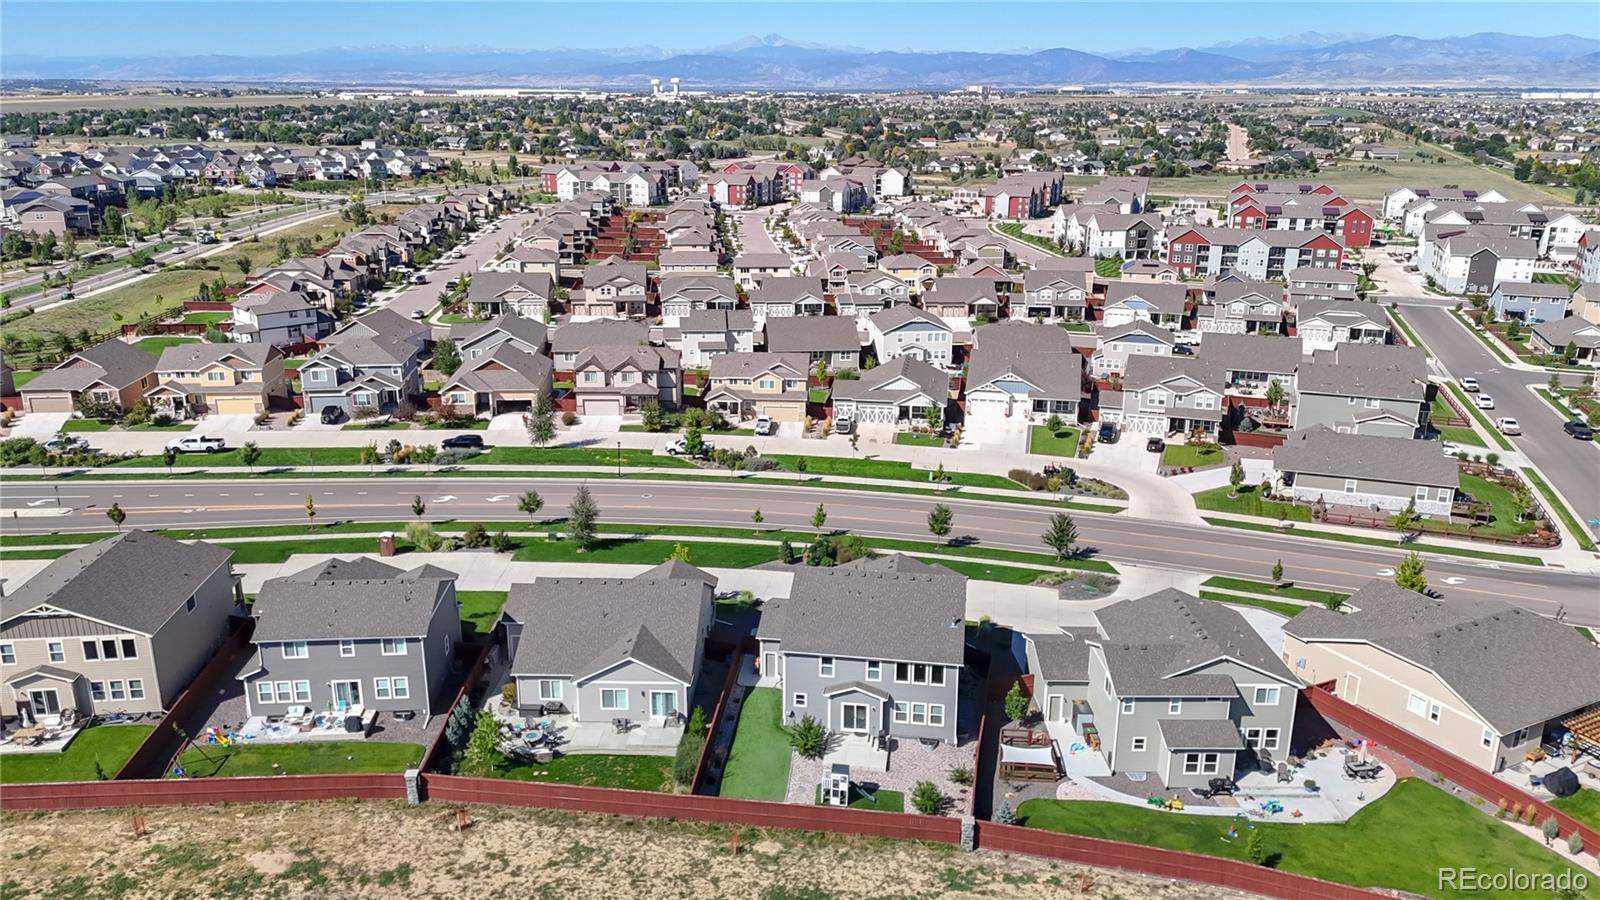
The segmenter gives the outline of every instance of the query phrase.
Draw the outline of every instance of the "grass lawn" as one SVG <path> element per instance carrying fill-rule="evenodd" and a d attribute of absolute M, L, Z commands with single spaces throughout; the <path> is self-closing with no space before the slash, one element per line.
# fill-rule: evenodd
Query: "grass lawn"
<path fill-rule="evenodd" d="M 601 538 L 590 550 L 581 554 L 570 541 L 527 540 L 513 555 L 513 560 L 656 565 L 670 558 L 677 542 L 666 540 L 646 540 L 630 538 Z M 779 557 L 779 547 L 768 545 L 701 542 L 684 542 L 690 551 L 690 561 L 693 565 L 732 568 L 744 568 L 775 560 Z"/>
<path fill-rule="evenodd" d="M 1196 507 L 1203 510 L 1249 515 L 1275 519 L 1281 518 L 1293 521 L 1310 522 L 1312 518 L 1312 510 L 1307 506 L 1272 500 L 1260 500 L 1257 495 L 1259 486 L 1246 484 L 1240 486 L 1236 497 L 1230 498 L 1231 487 L 1225 486 L 1198 492 L 1194 496 Z"/>
<path fill-rule="evenodd" d="M 1404 334 L 1410 346 L 1415 347 L 1426 349 L 1418 336 L 1413 330 L 1398 309 L 1385 309 L 1385 311 Z"/>
<path fill-rule="evenodd" d="M 1087 324 L 1079 322 L 1057 322 L 1059 327 L 1069 332 L 1082 333 L 1089 333 L 1092 329 Z"/>
<path fill-rule="evenodd" d="M 1469 529 L 1464 527 L 1460 529 L 1463 533 L 1476 532 L 1505 536 L 1523 535 L 1532 531 L 1537 523 L 1530 521 L 1517 522 L 1518 509 L 1513 493 L 1506 487 L 1478 476 L 1462 473 L 1460 477 L 1460 489 L 1476 500 L 1490 504 L 1493 521 L 1488 524 Z"/>
<path fill-rule="evenodd" d="M 319 741 L 293 744 L 241 744 L 234 747 L 206 746 L 189 749 L 180 756 L 179 763 L 188 778 L 367 773 L 398 773 L 420 762 L 424 749 L 418 744 L 369 741 Z"/>
<path fill-rule="evenodd" d="M 367 431 L 410 430 L 411 423 L 403 421 L 392 421 L 380 423 L 358 422 L 346 423 L 340 430 Z"/>
<path fill-rule="evenodd" d="M 1591 533 L 1556 495 L 1553 490 L 1537 471 L 1531 468 L 1522 468 L 1521 473 L 1525 480 L 1534 486 L 1545 501 L 1547 509 L 1559 518 L 1566 529 L 1573 534 L 1580 548 L 1593 553 L 1597 548 Z"/>
<path fill-rule="evenodd" d="M 1198 447 L 1187 445 L 1167 444 L 1163 452 L 1162 461 L 1165 466 L 1198 468 L 1223 463 L 1224 455 L 1220 448 L 1210 447 Z"/>
<path fill-rule="evenodd" d="M 671 757 L 661 756 L 595 754 L 574 754 L 559 757 L 548 763 L 513 763 L 508 761 L 496 767 L 495 776 L 513 780 L 580 785 L 646 791 L 664 791 L 670 783 Z"/>
<path fill-rule="evenodd" d="M 1439 433 L 1441 440 L 1455 443 L 1467 447 L 1474 447 L 1487 449 L 1487 446 L 1474 430 L 1469 427 L 1461 426 L 1447 426 L 1434 425 L 1435 429 Z"/>
<path fill-rule="evenodd" d="M 1550 805 L 1592 828 L 1600 828 L 1600 790 L 1584 786 L 1576 793 L 1568 797 L 1554 798 L 1548 801 Z"/>
<path fill-rule="evenodd" d="M 107 778 L 113 777 L 154 728 L 148 725 L 101 725 L 83 730 L 62 753 L 8 755 L 0 766 L 0 784 L 97 780 L 96 759 Z"/>
<path fill-rule="evenodd" d="M 1275 525 L 1212 517 L 1202 517 L 1205 522 L 1212 526 L 1259 532 L 1278 533 L 1288 533 L 1300 537 L 1397 549 L 1402 549 L 1446 555 L 1489 560 L 1541 567 L 1545 564 L 1540 557 L 1414 542 L 1402 545 L 1397 538 L 1382 538 L 1298 528 L 1285 532 Z"/>
<path fill-rule="evenodd" d="M 1286 822 L 1255 822 L 1278 869 L 1356 886 L 1392 888 L 1427 896 L 1461 897 L 1476 896 L 1439 889 L 1440 848 L 1484 872 L 1559 872 L 1567 866 L 1560 857 L 1422 780 L 1405 779 L 1343 824 L 1293 824 Z M 1117 803 L 1036 799 L 1024 802 L 1017 810 L 1020 825 L 1246 861 L 1244 834 L 1230 843 L 1222 840 L 1231 820 L 1223 817 L 1178 815 Z"/>
<path fill-rule="evenodd" d="M 936 434 L 921 434 L 904 432 L 895 434 L 894 443 L 901 445 L 929 447 L 942 447 L 946 444 L 944 438 Z"/>
<path fill-rule="evenodd" d="M 197 324 L 212 325 L 231 320 L 231 311 L 202 311 L 200 312 L 190 312 L 184 315 L 182 320 L 183 324 Z"/>
<path fill-rule="evenodd" d="M 126 430 L 134 432 L 186 432 L 194 429 L 194 423 L 180 423 L 161 425 L 149 423 L 129 426 L 125 426 Z"/>
<path fill-rule="evenodd" d="M 108 423 L 92 419 L 80 419 L 74 418 L 64 423 L 61 430 L 65 432 L 107 432 L 112 426 Z"/>
<path fill-rule="evenodd" d="M 45 370 L 21 370 L 13 372 L 13 378 L 14 386 L 19 389 L 38 377 Z"/>
<path fill-rule="evenodd" d="M 1052 432 L 1047 425 L 1035 425 L 1030 428 L 1029 453 L 1071 458 L 1077 456 L 1081 432 L 1079 428 L 1065 427 Z"/>
<path fill-rule="evenodd" d="M 1066 255 L 1062 249 L 1050 238 L 1026 232 L 1022 224 L 1018 223 L 1003 223 L 994 226 L 995 230 L 1007 236 L 1029 244 L 1047 252 L 1060 256 Z"/>
<path fill-rule="evenodd" d="M 1103 278 L 1111 278 L 1120 275 L 1123 260 L 1116 257 L 1106 257 L 1094 259 L 1094 268 L 1097 275 Z"/>
<path fill-rule="evenodd" d="M 1234 605 L 1249 606 L 1264 609 L 1286 617 L 1291 617 L 1299 613 L 1303 607 L 1293 604 L 1256 597 L 1202 590 L 1198 593 L 1200 598 Z"/>
<path fill-rule="evenodd" d="M 817 404 L 824 404 L 828 401 L 831 391 L 827 388 L 810 388 L 808 391 L 808 403 Z"/>
<path fill-rule="evenodd" d="M 1326 603 L 1330 601 L 1347 599 L 1349 595 L 1341 592 L 1298 587 L 1290 585 L 1279 586 L 1266 582 L 1260 582 L 1224 576 L 1215 576 L 1204 581 L 1202 586 L 1269 596 L 1280 596 L 1320 603 Z"/>
<path fill-rule="evenodd" d="M 870 798 L 852 783 L 848 808 L 890 812 L 905 812 L 904 793 L 885 789 L 878 789 Z M 816 803 L 821 806 L 821 784 L 816 788 Z"/>
<path fill-rule="evenodd" d="M 197 337 L 177 335 L 167 335 L 144 338 L 133 345 L 145 353 L 159 358 L 163 351 L 171 347 L 201 343 L 201 339 Z"/>
<path fill-rule="evenodd" d="M 587 465 L 616 466 L 620 457 L 624 467 L 656 467 L 691 468 L 692 464 L 674 457 L 656 454 L 645 449 L 587 448 L 578 447 L 574 448 L 521 446 L 517 447 L 499 447 L 462 461 L 468 465 L 500 464 L 505 465 Z"/>
<path fill-rule="evenodd" d="M 806 475 L 828 475 L 927 482 L 934 470 L 914 469 L 909 462 L 858 458 L 773 454 L 766 457 L 775 461 L 783 471 L 796 472 L 796 461 L 803 458 L 807 461 Z M 1002 476 L 976 473 L 946 472 L 950 484 L 974 487 L 1014 490 L 1018 488 L 1018 484 Z"/>
<path fill-rule="evenodd" d="M 457 598 L 460 605 L 460 617 L 462 621 L 462 635 L 464 639 L 486 637 L 493 628 L 507 597 L 507 591 L 457 591 Z"/>
<path fill-rule="evenodd" d="M 263 448 L 256 466 L 257 470 L 278 467 L 320 465 L 355 466 L 359 464 L 359 448 Z M 180 453 L 175 466 L 202 467 L 244 466 L 236 448 L 212 454 L 196 453 Z M 157 452 L 150 455 L 138 456 L 112 464 L 109 468 L 134 468 L 165 467 L 161 454 Z"/>
<path fill-rule="evenodd" d="M 719 796 L 782 802 L 786 794 L 791 753 L 788 736 L 781 725 L 781 693 L 779 688 L 755 688 L 748 693 L 741 709 L 719 792 Z"/>

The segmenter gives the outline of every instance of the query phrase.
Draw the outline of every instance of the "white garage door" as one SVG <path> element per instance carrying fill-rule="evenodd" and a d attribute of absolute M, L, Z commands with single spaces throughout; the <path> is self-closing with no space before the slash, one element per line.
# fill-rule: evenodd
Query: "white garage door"
<path fill-rule="evenodd" d="M 585 398 L 580 400 L 580 414 L 587 416 L 622 416 L 621 401 L 616 399 Z"/>

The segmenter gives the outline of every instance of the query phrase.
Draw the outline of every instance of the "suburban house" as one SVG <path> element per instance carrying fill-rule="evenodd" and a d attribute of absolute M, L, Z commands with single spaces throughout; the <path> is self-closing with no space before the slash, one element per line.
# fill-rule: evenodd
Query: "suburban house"
<path fill-rule="evenodd" d="M 889 308 L 866 320 L 866 330 L 878 362 L 884 363 L 902 356 L 910 356 L 946 369 L 951 368 L 954 332 L 946 321 L 919 308 L 904 304 Z"/>
<path fill-rule="evenodd" d="M 1308 353 L 1318 350 L 1330 350 L 1343 343 L 1387 344 L 1390 332 L 1389 320 L 1382 307 L 1374 302 L 1351 300 L 1316 300 L 1309 299 L 1299 302 L 1296 313 L 1296 333 Z"/>
<path fill-rule="evenodd" d="M 712 250 L 690 249 L 682 247 L 670 247 L 661 251 L 658 258 L 658 272 L 660 276 L 683 275 L 713 275 L 717 273 L 720 258 L 718 253 Z"/>
<path fill-rule="evenodd" d="M 1084 321 L 1088 295 L 1087 279 L 1081 273 L 1035 268 L 1024 273 L 1023 317 L 1042 322 L 1068 321 L 1069 322 Z M 1018 311 L 1013 306 L 1013 316 Z"/>
<path fill-rule="evenodd" d="M 1277 334 L 1282 332 L 1284 313 L 1281 289 L 1276 286 L 1237 277 L 1228 277 L 1218 281 L 1207 293 L 1208 303 L 1198 308 L 1197 325 L 1201 332 L 1229 334 Z"/>
<path fill-rule="evenodd" d="M 1074 348 L 1070 334 L 1057 326 L 1009 320 L 982 327 L 975 335 L 976 344 L 969 356 L 966 385 L 966 428 L 974 433 L 985 433 L 983 429 L 1019 428 L 1023 423 L 1039 423 L 1056 414 L 1069 423 L 1077 420 L 1083 393 L 1084 356 Z"/>
<path fill-rule="evenodd" d="M 1200 348 L 1201 358 L 1222 368 L 1226 394 L 1262 396 L 1274 381 L 1283 389 L 1285 402 L 1292 402 L 1299 368 L 1306 360 L 1299 339 L 1283 336 L 1217 333 L 1207 336 Z"/>
<path fill-rule="evenodd" d="M 958 740 L 960 693 L 965 646 L 966 577 L 898 554 L 877 559 L 862 559 L 834 568 L 806 568 L 796 571 L 788 597 L 767 602 L 757 629 L 760 683 L 782 689 L 781 722 L 790 727 L 808 715 L 848 740 L 861 738 L 888 750 L 888 739 L 926 739 L 954 743 Z"/>
<path fill-rule="evenodd" d="M 1098 334 L 1098 344 L 1089 361 L 1091 370 L 1096 378 L 1122 374 L 1126 369 L 1127 360 L 1133 355 L 1171 356 L 1175 342 L 1174 334 L 1171 330 L 1154 325 L 1141 319 L 1136 319 L 1125 324 L 1103 329 Z"/>
<path fill-rule="evenodd" d="M 462 639 L 455 573 L 429 565 L 406 571 L 373 559 L 334 559 L 290 575 L 269 579 L 261 587 L 249 611 L 256 624 L 251 639 L 256 651 L 240 674 L 249 716 L 283 716 L 293 707 L 351 714 L 414 711 L 426 717 L 447 712 L 452 699 L 451 680 L 454 645 Z"/>
<path fill-rule="evenodd" d="M 1149 282 L 1128 282 L 1118 280 L 1107 284 L 1106 298 L 1101 310 L 1102 326 L 1109 328 L 1127 324 L 1135 320 L 1142 320 L 1174 330 L 1182 329 L 1188 305 L 1188 294 L 1186 285 Z"/>
<path fill-rule="evenodd" d="M 509 314 L 536 320 L 545 320 L 552 314 L 555 297 L 555 283 L 549 274 L 540 273 L 482 271 L 474 274 L 469 284 L 465 300 L 469 313 L 475 317 L 488 318 Z"/>
<path fill-rule="evenodd" d="M 1135 355 L 1127 358 L 1121 386 L 1120 409 L 1114 404 L 1118 398 L 1101 397 L 1101 420 L 1120 423 L 1125 430 L 1159 435 L 1199 433 L 1214 438 L 1227 411 L 1224 396 L 1226 381 L 1221 365 L 1211 360 L 1177 356 Z"/>
<path fill-rule="evenodd" d="M 663 327 L 676 328 L 684 318 L 697 311 L 714 310 L 723 311 L 734 310 L 738 304 L 738 294 L 734 282 L 726 276 L 716 275 L 664 275 L 660 280 L 658 289 Z"/>
<path fill-rule="evenodd" d="M 911 355 L 902 355 L 872 369 L 861 372 L 858 379 L 834 379 L 831 393 L 834 417 L 862 422 L 892 423 L 902 428 L 918 424 L 926 424 L 929 410 L 937 410 L 942 420 L 950 396 L 950 377 L 947 372 Z"/>
<path fill-rule="evenodd" d="M 758 284 L 768 279 L 793 275 L 794 261 L 786 253 L 740 253 L 733 259 L 733 275 L 736 285 L 750 292 Z"/>
<path fill-rule="evenodd" d="M 472 348 L 478 355 L 471 359 L 465 359 L 453 374 L 449 376 L 439 390 L 442 405 L 457 414 L 486 417 L 512 412 L 525 412 L 533 409 L 539 397 L 549 395 L 553 384 L 553 364 L 549 356 L 524 349 L 520 341 L 505 340 L 487 350 Z"/>
<path fill-rule="evenodd" d="M 1127 259 L 1151 259 L 1159 253 L 1163 231 L 1161 216 L 1154 213 L 1123 214 L 1106 207 L 1060 207 L 1056 212 L 1052 224 L 1052 235 L 1059 244 L 1093 258 L 1115 257 Z"/>
<path fill-rule="evenodd" d="M 283 354 L 277 347 L 267 344 L 217 344 L 201 343 L 172 346 L 164 349 L 156 364 L 155 373 L 158 384 L 146 392 L 145 398 L 154 410 L 181 420 L 205 413 L 261 415 L 269 411 L 274 401 L 286 402 L 288 393 Z"/>
<path fill-rule="evenodd" d="M 595 265 L 587 267 L 582 272 L 579 291 L 575 294 L 570 305 L 570 311 L 574 317 L 643 317 L 646 311 L 648 280 L 645 266 L 612 256 Z"/>
<path fill-rule="evenodd" d="M 524 244 L 514 248 L 504 256 L 488 264 L 484 269 L 493 271 L 548 275 L 553 280 L 559 280 L 561 276 L 560 254 L 553 250 Z"/>
<path fill-rule="evenodd" d="M 675 341 L 669 335 L 668 346 L 676 344 L 681 354 L 683 367 L 687 369 L 703 368 L 720 355 L 732 353 L 749 353 L 754 348 L 754 321 L 750 310 L 727 307 L 696 310 L 685 315 L 680 321 Z"/>
<path fill-rule="evenodd" d="M 702 394 L 707 408 L 722 411 L 730 420 L 742 421 L 765 415 L 777 422 L 801 422 L 805 418 L 808 399 L 809 364 L 806 355 L 797 353 L 731 352 L 711 358 L 708 376 L 709 384 Z"/>
<path fill-rule="evenodd" d="M 827 305 L 824 291 L 820 279 L 812 277 L 771 277 L 761 280 L 749 294 L 748 304 L 758 330 L 763 329 L 769 320 L 802 316 L 822 316 L 826 313 Z"/>
<path fill-rule="evenodd" d="M 1235 608 L 1168 589 L 1144 597 L 1114 603 L 1095 612 L 1096 628 L 1029 636 L 1027 643 L 1030 670 L 1036 672 L 1034 699 L 1049 726 L 1081 736 L 1090 724 L 1098 735 L 1100 752 L 1112 773 L 1144 772 L 1160 782 L 1152 790 L 1206 787 L 1211 778 L 1232 777 L 1238 769 L 1288 757 L 1300 682 Z"/>
<path fill-rule="evenodd" d="M 526 353 L 542 354 L 548 339 L 548 328 L 539 321 L 511 314 L 505 314 L 485 322 L 454 325 L 450 329 L 449 340 L 455 343 L 460 358 L 464 365 L 489 355 L 501 345 L 508 344 Z"/>
<path fill-rule="evenodd" d="M 1427 370 L 1423 351 L 1418 348 L 1347 343 L 1330 350 L 1316 352 L 1298 369 L 1295 402 L 1292 412 L 1294 429 L 1304 429 L 1323 424 L 1335 431 L 1369 435 L 1415 438 L 1427 427 L 1429 412 Z"/>
<path fill-rule="evenodd" d="M 1000 303 L 994 283 L 987 279 L 951 275 L 936 280 L 931 290 L 924 292 L 921 298 L 923 308 L 934 315 L 947 321 L 965 328 L 971 321 L 979 319 L 994 321 L 999 317 Z"/>
<path fill-rule="evenodd" d="M 1441 454 L 1434 442 L 1376 435 L 1339 432 L 1320 426 L 1293 432 L 1273 453 L 1275 491 L 1299 501 L 1399 513 L 1413 503 L 1418 514 L 1433 516 L 1450 516 L 1459 486 L 1459 468 L 1455 459 Z"/>
<path fill-rule="evenodd" d="M 1600 704 L 1600 651 L 1568 625 L 1488 597 L 1456 595 L 1442 601 L 1400 589 L 1387 581 L 1376 579 L 1349 597 L 1350 612 L 1341 614 L 1310 606 L 1285 623 L 1282 657 L 1299 678 L 1491 773 L 1523 763 L 1526 754 L 1574 727 L 1572 720 Z"/>
<path fill-rule="evenodd" d="M 673 727 L 689 712 L 704 659 L 704 644 L 713 622 L 715 577 L 686 563 L 669 561 L 629 578 L 541 578 L 512 585 L 500 620 L 508 646 L 508 678 L 514 683 L 517 709 L 537 715 L 568 713 L 577 722 L 605 722 L 623 718 L 639 724 Z"/>
<path fill-rule="evenodd" d="M 308 414 L 316 415 L 329 408 L 339 408 L 347 417 L 367 408 L 386 414 L 420 393 L 420 369 L 432 333 L 429 326 L 411 321 L 385 308 L 358 318 L 324 340 L 320 351 L 300 366 L 301 391 Z"/>
<path fill-rule="evenodd" d="M 591 346 L 643 346 L 649 343 L 650 327 L 639 321 L 610 319 L 596 319 L 582 322 L 567 321 L 550 332 L 550 349 L 556 372 L 570 374 L 575 368 L 578 355 Z"/>
<path fill-rule="evenodd" d="M 155 358 L 130 344 L 113 338 L 74 353 L 53 368 L 42 373 L 19 388 L 25 413 L 72 413 L 80 402 L 108 406 L 124 412 L 132 408 L 156 382 Z"/>
<path fill-rule="evenodd" d="M 616 416 L 638 411 L 646 401 L 655 400 L 665 409 L 676 409 L 681 403 L 682 392 L 680 356 L 675 350 L 645 345 L 591 345 L 577 354 L 574 365 L 574 391 L 578 414 Z"/>
<path fill-rule="evenodd" d="M 878 262 L 878 269 L 910 286 L 915 293 L 919 293 L 931 287 L 939 271 L 936 265 L 924 257 L 913 253 L 900 253 L 883 257 Z"/>
<path fill-rule="evenodd" d="M 1359 279 L 1356 273 L 1334 268 L 1318 267 L 1301 267 L 1285 274 L 1285 294 L 1290 307 L 1296 309 L 1305 300 L 1357 300 Z"/>
<path fill-rule="evenodd" d="M 1532 282 L 1538 252 L 1536 243 L 1530 238 L 1509 237 L 1498 231 L 1467 226 L 1442 225 L 1426 229 L 1419 243 L 1417 266 L 1433 285 L 1446 292 L 1460 294 L 1489 294 L 1502 282 Z"/>
<path fill-rule="evenodd" d="M 1481 203 L 1504 203 L 1507 199 L 1499 191 L 1470 189 L 1413 187 L 1402 187 L 1386 192 L 1381 209 L 1383 218 L 1393 221 L 1399 220 L 1407 207 L 1421 199 L 1452 199 L 1471 200 Z"/>
<path fill-rule="evenodd" d="M 333 331 L 334 319 L 322 304 L 296 290 L 239 297 L 232 303 L 230 339 L 238 343 L 252 343 L 275 347 L 288 347 L 320 339 Z"/>
<path fill-rule="evenodd" d="M 804 316 L 768 320 L 765 329 L 765 350 L 776 353 L 805 353 L 812 365 L 822 361 L 828 370 L 835 371 L 845 368 L 857 368 L 861 361 L 862 340 L 855 319 L 833 316 Z"/>
<path fill-rule="evenodd" d="M 16 588 L 8 587 L 0 601 L 0 676 L 7 714 L 24 708 L 36 719 L 72 712 L 80 717 L 118 712 L 158 714 L 169 707 L 225 639 L 244 598 L 230 564 L 232 551 L 207 542 L 183 543 L 135 528 L 69 552 L 54 560 Z"/>
<path fill-rule="evenodd" d="M 1575 348 L 1574 361 L 1593 367 L 1600 367 L 1600 326 L 1579 316 L 1572 316 L 1555 321 L 1541 322 L 1533 326 L 1529 342 L 1530 350 L 1560 356 L 1570 347 Z"/>
<path fill-rule="evenodd" d="M 1542 322 L 1556 322 L 1566 316 L 1572 293 L 1569 287 L 1564 283 L 1528 282 L 1501 282 L 1495 287 L 1488 300 L 1488 305 L 1496 319 L 1517 319 L 1527 324 Z"/>

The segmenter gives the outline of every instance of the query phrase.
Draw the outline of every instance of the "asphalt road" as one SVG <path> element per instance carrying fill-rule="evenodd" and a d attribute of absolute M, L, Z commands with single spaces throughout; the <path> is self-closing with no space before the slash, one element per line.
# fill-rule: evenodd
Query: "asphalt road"
<path fill-rule="evenodd" d="M 767 233 L 762 224 L 769 214 L 768 210 L 734 213 L 740 242 L 740 253 L 757 253 L 764 254 L 781 252 L 771 236 Z"/>
<path fill-rule="evenodd" d="M 127 514 L 127 526 L 161 527 L 304 523 L 304 496 L 314 497 L 318 523 L 346 520 L 395 521 L 409 519 L 412 496 L 423 496 L 432 519 L 526 521 L 515 508 L 516 496 L 529 489 L 539 490 L 551 514 L 560 515 L 578 486 L 572 479 L 462 478 L 239 479 L 231 481 L 13 482 L 0 498 L 0 528 L 6 533 L 107 530 L 104 509 L 116 501 Z M 1096 558 L 1196 572 L 1266 579 L 1274 560 L 1282 560 L 1287 578 L 1304 585 L 1353 590 L 1398 563 L 1399 551 L 1088 513 L 1075 513 L 1083 547 Z M 927 540 L 926 518 L 933 501 L 918 497 L 765 485 L 630 481 L 596 481 L 589 484 L 604 521 L 749 527 L 751 510 L 761 508 L 766 526 L 806 529 L 817 503 L 826 503 L 829 526 L 872 536 Z M 1430 557 L 1427 564 L 1429 581 L 1445 598 L 1493 596 L 1549 616 L 1563 610 L 1574 624 L 1600 625 L 1600 579 L 1557 570 Z M 1052 511 L 1047 508 L 945 499 L 955 514 L 953 537 L 968 537 L 980 546 L 1043 552 L 1039 538 Z M 11 517 L 12 510 L 53 508 L 58 495 L 68 514 Z"/>
<path fill-rule="evenodd" d="M 1058 254 L 1052 254 L 1032 244 L 991 229 L 992 233 L 1006 243 L 1012 254 L 1017 259 L 1030 265 L 1035 264 L 1040 261 L 1051 258 Z"/>
<path fill-rule="evenodd" d="M 1508 438 L 1556 488 L 1583 522 L 1600 516 L 1600 443 L 1571 439 L 1562 429 L 1562 421 L 1543 400 L 1531 392 L 1528 386 L 1542 386 L 1549 380 L 1546 374 L 1507 368 L 1450 315 L 1444 301 L 1421 298 L 1396 298 L 1408 322 L 1452 377 L 1475 376 L 1483 392 L 1492 396 L 1497 408 L 1483 412 L 1491 420 L 1505 416 L 1517 418 L 1524 434 Z"/>
<path fill-rule="evenodd" d="M 466 252 L 462 259 L 448 260 L 425 271 L 428 280 L 425 284 L 408 286 L 379 304 L 401 315 L 409 317 L 418 310 L 429 311 L 437 306 L 440 292 L 461 273 L 474 273 L 495 256 L 503 245 L 520 232 L 530 217 L 530 213 L 520 213 L 509 217 L 495 220 L 497 226 L 494 231 L 481 230 L 473 235 L 469 241 L 461 245 Z"/>

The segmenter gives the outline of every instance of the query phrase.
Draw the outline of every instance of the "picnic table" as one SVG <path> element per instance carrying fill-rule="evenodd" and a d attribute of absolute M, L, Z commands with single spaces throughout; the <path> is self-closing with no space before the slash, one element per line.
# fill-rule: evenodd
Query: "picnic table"
<path fill-rule="evenodd" d="M 1350 777 L 1361 780 L 1375 780 L 1383 769 L 1383 765 L 1373 762 L 1347 759 L 1344 763 L 1344 771 Z"/>

